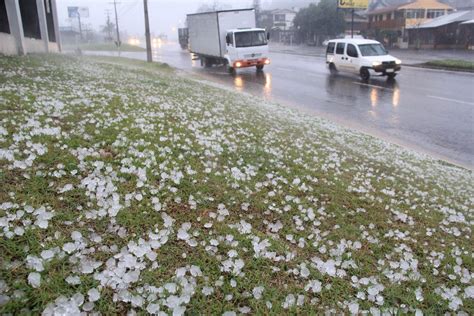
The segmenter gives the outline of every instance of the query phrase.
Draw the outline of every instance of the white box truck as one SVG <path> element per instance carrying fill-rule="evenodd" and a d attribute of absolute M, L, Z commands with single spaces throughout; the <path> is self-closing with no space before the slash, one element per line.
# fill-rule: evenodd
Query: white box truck
<path fill-rule="evenodd" d="M 270 64 L 270 60 L 268 57 L 268 37 L 264 29 L 256 28 L 255 9 L 240 9 L 191 14 L 187 14 L 187 21 L 189 36 L 189 51 L 201 60 L 201 65 L 207 67 L 217 64 L 225 64 L 232 73 L 238 68 L 249 67 L 255 67 L 258 71 L 262 70 L 264 66 Z"/>

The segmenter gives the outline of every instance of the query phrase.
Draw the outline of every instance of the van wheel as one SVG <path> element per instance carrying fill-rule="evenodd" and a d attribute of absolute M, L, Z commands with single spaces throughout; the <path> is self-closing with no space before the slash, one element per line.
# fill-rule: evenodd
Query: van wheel
<path fill-rule="evenodd" d="M 338 73 L 338 71 L 336 67 L 333 63 L 330 63 L 329 65 L 329 69 L 331 74 L 334 75 Z"/>
<path fill-rule="evenodd" d="M 360 71 L 360 76 L 363 81 L 368 81 L 370 77 L 370 73 L 368 69 L 366 68 L 361 68 Z"/>
<path fill-rule="evenodd" d="M 398 74 L 394 73 L 391 73 L 387 74 L 388 81 L 389 80 L 393 80 L 396 76 Z"/>
<path fill-rule="evenodd" d="M 257 71 L 262 71 L 264 67 L 264 65 L 257 65 L 256 67 Z"/>

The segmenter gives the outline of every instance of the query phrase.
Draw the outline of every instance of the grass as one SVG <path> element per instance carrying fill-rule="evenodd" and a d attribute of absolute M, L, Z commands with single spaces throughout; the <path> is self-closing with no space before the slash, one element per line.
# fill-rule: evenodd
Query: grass
<path fill-rule="evenodd" d="M 461 70 L 474 71 L 474 62 L 465 60 L 457 60 L 447 59 L 445 60 L 440 60 L 430 61 L 425 63 L 426 65 L 431 66 L 445 68 L 450 69 Z"/>
<path fill-rule="evenodd" d="M 0 314 L 36 314 L 60 304 L 58 297 L 86 296 L 90 288 L 97 288 L 101 294 L 92 309 L 103 314 L 124 314 L 132 309 L 145 314 L 150 303 L 157 303 L 163 311 L 171 313 L 170 298 L 180 297 L 189 314 L 217 314 L 249 307 L 252 314 L 320 314 L 327 311 L 346 313 L 357 304 L 359 311 L 397 309 L 398 313 L 413 313 L 418 309 L 429 315 L 462 310 L 472 315 L 474 306 L 467 295 L 474 265 L 472 258 L 473 173 L 289 109 L 178 76 L 169 66 L 117 58 L 38 56 L 0 58 L 0 204 Z M 36 290 L 26 281 L 35 268 L 28 264 L 28 256 L 40 257 L 44 250 L 54 251 L 53 259 L 44 259 L 41 286 Z M 35 214 L 24 211 L 42 207 L 54 213 L 46 228 L 38 227 Z M 383 286 L 378 304 L 368 294 L 370 286 Z M 304 289 L 311 279 L 321 282 L 321 290 L 313 293 Z M 138 272 L 138 279 L 127 284 L 120 272 Z M 177 238 L 184 223 L 191 223 L 188 239 Z M 116 265 L 127 265 L 123 258 L 135 258 L 136 262 L 123 271 Z M 304 303 L 284 306 L 291 298 L 301 296 Z M 70 253 L 64 250 L 64 244 L 73 242 L 78 248 Z M 240 269 L 225 266 L 241 259 L 245 265 Z M 68 284 L 67 277 L 79 276 L 81 284 Z M 253 289 L 263 286 L 262 298 L 254 298 Z M 213 293 L 206 297 L 202 292 L 203 286 L 213 286 Z M 203 274 L 191 275 L 190 266 L 199 267 Z M 166 288 L 173 282 L 177 287 L 174 297 Z M 189 269 L 185 276 L 176 276 L 179 268 Z M 326 270 L 332 261 L 338 275 Z M 82 273 L 82 267 L 92 267 L 92 261 L 100 265 Z M 17 228 L 24 228 L 24 234 L 15 234 Z M 137 255 L 142 246 L 146 256 Z M 445 296 L 446 288 L 456 294 Z M 71 183 L 71 190 L 61 190 Z M 415 294 L 420 289 L 422 300 Z M 306 266 L 309 275 L 302 275 Z M 456 297 L 463 303 L 456 306 Z"/>
<path fill-rule="evenodd" d="M 82 49 L 80 50 L 93 51 L 114 51 L 118 50 L 117 46 L 113 43 L 90 43 L 88 44 L 81 44 L 78 46 Z M 145 51 L 145 48 L 125 43 L 122 43 L 120 50 L 126 52 L 140 52 Z M 65 45 L 65 49 L 76 49 L 78 45 Z"/>

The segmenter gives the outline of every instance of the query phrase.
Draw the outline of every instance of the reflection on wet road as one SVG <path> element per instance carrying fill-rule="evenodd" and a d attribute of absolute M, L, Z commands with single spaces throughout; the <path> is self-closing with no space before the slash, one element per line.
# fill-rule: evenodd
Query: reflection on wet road
<path fill-rule="evenodd" d="M 175 44 L 155 45 L 153 56 L 155 61 L 167 63 L 174 67 L 200 75 L 207 79 L 283 104 L 299 107 L 347 126 L 388 139 L 393 142 L 408 146 L 471 168 L 473 164 L 474 142 L 473 125 L 474 103 L 474 74 L 435 71 L 418 68 L 404 67 L 396 80 L 388 81 L 382 77 L 374 77 L 367 83 L 362 82 L 356 75 L 329 75 L 323 58 L 275 53 L 271 55 L 272 64 L 266 67 L 264 72 L 259 73 L 253 69 L 239 69 L 236 75 L 229 75 L 224 67 L 201 68 L 199 60 L 193 60 L 190 54 L 182 50 Z M 126 57 L 145 59 L 145 53 L 121 53 Z"/>

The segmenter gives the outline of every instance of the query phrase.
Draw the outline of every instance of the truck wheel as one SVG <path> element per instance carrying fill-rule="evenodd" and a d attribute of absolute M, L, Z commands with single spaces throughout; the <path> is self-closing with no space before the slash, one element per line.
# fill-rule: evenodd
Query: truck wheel
<path fill-rule="evenodd" d="M 366 68 L 361 68 L 360 71 L 360 76 L 363 81 L 368 81 L 370 77 L 370 73 L 368 69 Z"/>
<path fill-rule="evenodd" d="M 257 65 L 256 67 L 257 71 L 262 71 L 264 67 L 264 65 Z"/>
<path fill-rule="evenodd" d="M 334 75 L 338 73 L 338 71 L 336 67 L 333 63 L 330 63 L 329 65 L 329 69 L 331 74 Z"/>
<path fill-rule="evenodd" d="M 236 73 L 235 68 L 228 65 L 227 68 L 228 73 L 234 75 Z"/>

